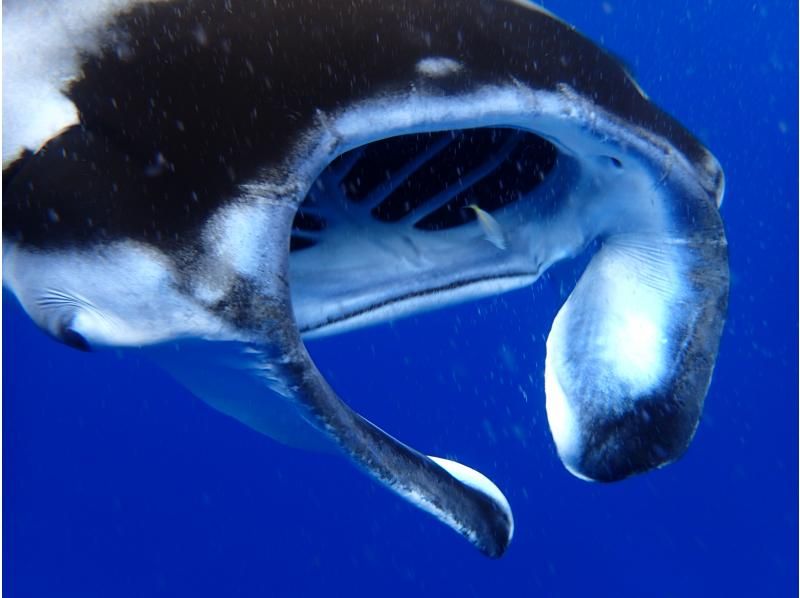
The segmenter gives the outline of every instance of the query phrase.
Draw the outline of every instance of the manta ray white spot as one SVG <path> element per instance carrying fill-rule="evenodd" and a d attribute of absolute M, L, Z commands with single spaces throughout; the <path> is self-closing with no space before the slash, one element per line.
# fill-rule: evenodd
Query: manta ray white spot
<path fill-rule="evenodd" d="M 463 65 L 457 61 L 453 59 L 445 57 L 428 57 L 419 61 L 416 66 L 416 71 L 420 74 L 428 77 L 437 78 L 455 74 L 463 69 Z"/>
<path fill-rule="evenodd" d="M 605 323 L 596 340 L 602 358 L 617 381 L 625 383 L 638 394 L 645 393 L 659 384 L 665 372 L 667 364 L 665 359 L 669 329 L 669 309 L 675 303 L 680 287 L 675 265 L 667 259 L 661 264 L 662 270 L 656 274 L 643 267 L 637 259 L 617 259 L 605 261 L 605 277 L 616 282 L 608 287 L 608 298 L 613 306 Z"/>
<path fill-rule="evenodd" d="M 247 204 L 235 205 L 222 210 L 209 223 L 206 233 L 206 239 L 212 251 L 238 274 L 252 277 L 258 275 L 263 262 L 263 251 L 267 244 L 264 238 L 265 231 L 269 230 L 269 216 L 263 201 L 254 200 Z"/>
<path fill-rule="evenodd" d="M 105 40 L 97 27 L 109 20 L 114 14 L 130 5 L 132 0 L 99 0 L 91 2 L 72 2 L 68 0 L 52 0 L 44 3 L 25 2 L 3 3 L 3 161 L 5 165 L 17 158 L 25 148 L 35 151 L 61 129 L 78 123 L 78 112 L 71 100 L 64 95 L 71 82 L 80 77 L 81 55 L 96 53 Z"/>
<path fill-rule="evenodd" d="M 658 372 L 661 361 L 661 348 L 666 342 L 658 327 L 647 313 L 639 312 L 629 312 L 622 315 L 617 327 L 612 332 L 614 338 L 609 344 L 617 347 L 617 362 L 626 364 L 627 368 L 643 377 Z"/>

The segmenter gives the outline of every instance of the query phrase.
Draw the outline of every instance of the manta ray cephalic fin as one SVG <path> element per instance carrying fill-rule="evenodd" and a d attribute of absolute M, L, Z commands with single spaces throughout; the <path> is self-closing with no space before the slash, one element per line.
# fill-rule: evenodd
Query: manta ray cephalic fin
<path fill-rule="evenodd" d="M 487 478 L 478 472 L 454 461 L 426 456 L 397 440 L 349 408 L 336 394 L 321 375 L 297 335 L 296 340 L 281 360 L 270 359 L 266 361 L 281 389 L 271 388 L 300 402 L 310 422 L 325 433 L 362 469 L 393 491 L 434 516 L 461 534 L 487 556 L 501 557 L 513 536 L 513 518 L 508 502 L 498 488 Z"/>
<path fill-rule="evenodd" d="M 461 534 L 487 556 L 500 558 L 506 550 L 513 534 L 513 518 L 508 502 L 496 486 L 480 473 L 451 460 L 430 458 L 397 440 L 355 412 L 338 397 L 314 364 L 301 339 L 292 311 L 287 275 L 288 253 L 266 246 L 261 265 L 269 274 L 260 273 L 259 279 L 271 281 L 270 286 L 259 288 L 257 284 L 242 282 L 238 295 L 243 299 L 230 301 L 224 315 L 244 330 L 248 330 L 252 378 L 263 385 L 264 396 L 257 400 L 274 401 L 273 393 L 297 404 L 300 416 L 326 436 L 363 470 L 396 493 L 434 516 Z M 270 237 L 275 244 L 288 238 L 294 211 L 290 204 L 269 204 L 271 227 L 276 234 Z"/>

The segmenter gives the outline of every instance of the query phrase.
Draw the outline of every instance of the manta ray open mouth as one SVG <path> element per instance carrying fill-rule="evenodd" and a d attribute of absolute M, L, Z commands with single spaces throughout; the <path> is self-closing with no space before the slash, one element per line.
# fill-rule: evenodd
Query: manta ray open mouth
<path fill-rule="evenodd" d="M 425 455 L 398 441 L 353 411 L 326 382 L 306 351 L 300 336 L 325 335 L 530 284 L 557 261 L 576 256 L 590 244 L 599 248 L 551 325 L 544 374 L 548 420 L 560 459 L 578 477 L 611 482 L 670 463 L 685 451 L 698 423 L 717 354 L 728 298 L 727 244 L 719 211 L 725 180 L 718 161 L 687 130 L 651 102 L 618 61 L 545 10 L 520 0 L 394 0 L 314 1 L 120 0 L 79 3 L 51 0 L 45 12 L 24 0 L 4 2 L 3 209 L 3 283 L 45 332 L 77 349 L 120 348 L 146 352 L 207 404 L 286 444 L 339 451 L 384 485 L 449 525 L 489 556 L 502 556 L 514 532 L 509 502 L 488 478 L 462 464 Z"/>
<path fill-rule="evenodd" d="M 558 178 L 554 172 L 559 154 L 553 144 L 531 133 L 509 128 L 481 128 L 412 134 L 385 139 L 351 150 L 338 157 L 317 177 L 296 215 L 292 226 L 290 267 L 294 307 L 301 333 L 309 336 L 334 332 L 457 301 L 529 284 L 538 276 L 540 265 L 529 257 L 528 242 L 520 243 L 518 230 L 554 215 L 570 181 L 567 174 L 569 158 L 563 157 Z M 492 245 L 479 225 L 475 210 L 468 207 L 476 206 L 499 226 L 504 240 L 502 249 Z"/>

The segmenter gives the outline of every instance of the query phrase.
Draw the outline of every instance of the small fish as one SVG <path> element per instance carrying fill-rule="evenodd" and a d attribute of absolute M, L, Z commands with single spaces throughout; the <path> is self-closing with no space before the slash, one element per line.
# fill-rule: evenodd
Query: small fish
<path fill-rule="evenodd" d="M 498 249 L 507 250 L 507 243 L 505 235 L 501 226 L 497 220 L 490 214 L 475 204 L 471 204 L 465 207 L 473 210 L 482 229 L 488 241 L 495 245 Z"/>

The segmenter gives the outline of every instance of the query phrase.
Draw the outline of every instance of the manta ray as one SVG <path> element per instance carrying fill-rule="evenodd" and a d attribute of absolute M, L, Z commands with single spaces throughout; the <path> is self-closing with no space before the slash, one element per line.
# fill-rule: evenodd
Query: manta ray
<path fill-rule="evenodd" d="M 727 307 L 729 280 L 726 240 L 719 210 L 724 191 L 724 174 L 716 158 L 689 132 L 650 100 L 621 62 L 549 12 L 523 0 L 203 0 L 7 1 L 3 7 L 3 284 L 37 325 L 53 338 L 79 350 L 129 349 L 148 355 L 206 403 L 282 444 L 339 452 L 382 484 L 459 532 L 487 556 L 502 556 L 514 534 L 510 504 L 489 478 L 459 462 L 425 455 L 388 434 L 351 409 L 320 374 L 302 341 L 531 285 L 556 262 L 590 253 L 588 265 L 551 325 L 543 374 L 549 427 L 566 469 L 584 480 L 613 481 L 666 465 L 684 453 L 695 432 L 712 374 Z"/>

